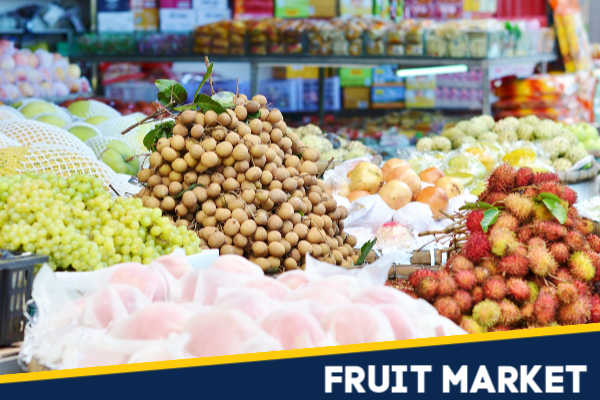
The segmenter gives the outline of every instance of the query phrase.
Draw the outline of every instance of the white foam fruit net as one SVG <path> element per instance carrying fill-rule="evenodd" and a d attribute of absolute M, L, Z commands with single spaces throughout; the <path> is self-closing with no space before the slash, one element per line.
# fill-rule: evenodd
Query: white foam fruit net
<path fill-rule="evenodd" d="M 8 147 L 13 147 L 18 146 L 21 144 L 19 142 L 6 136 L 7 135 L 0 134 L 0 149 Z"/>
<path fill-rule="evenodd" d="M 24 119 L 25 117 L 17 110 L 12 107 L 3 105 L 0 105 L 0 120 L 19 119 Z"/>
<path fill-rule="evenodd" d="M 13 119 L 0 121 L 0 134 L 4 135 L 19 142 L 22 145 L 27 146 L 37 144 L 43 144 L 56 145 L 66 149 L 69 149 L 75 153 L 93 158 L 94 153 L 86 144 L 69 132 L 63 129 L 47 124 L 30 120 L 20 120 Z"/>
<path fill-rule="evenodd" d="M 137 193 L 140 188 L 128 183 L 128 176 L 123 176 L 116 173 L 108 166 L 94 157 L 78 153 L 71 149 L 55 145 L 41 144 L 36 144 L 29 146 L 7 147 L 0 150 L 0 175 L 10 175 L 27 173 L 34 174 L 54 174 L 62 176 L 83 175 L 89 175 L 94 176 L 102 180 L 107 188 L 111 187 L 121 195 Z"/>
<path fill-rule="evenodd" d="M 126 142 L 120 138 L 101 136 L 95 136 L 84 142 L 94 153 L 96 157 L 101 158 L 102 153 L 103 153 L 107 146 L 109 142 L 115 141 Z"/>

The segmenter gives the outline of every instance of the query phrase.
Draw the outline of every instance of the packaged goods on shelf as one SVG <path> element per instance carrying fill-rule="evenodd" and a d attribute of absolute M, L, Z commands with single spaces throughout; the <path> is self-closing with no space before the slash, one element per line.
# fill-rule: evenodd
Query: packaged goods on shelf
<path fill-rule="evenodd" d="M 58 54 L 39 49 L 33 52 L 28 49 L 16 49 L 13 42 L 0 39 L 0 100 L 13 102 L 20 98 L 33 97 L 53 98 L 57 99 L 64 98 L 72 94 L 83 94 L 91 92 L 91 88 L 87 78 L 81 76 L 81 71 L 78 65 L 69 63 L 68 59 Z"/>
<path fill-rule="evenodd" d="M 576 74 L 542 74 L 520 79 L 512 77 L 502 79 L 494 84 L 494 93 L 499 99 L 494 105 L 495 117 L 502 118 L 510 116 L 521 117 L 529 115 L 536 115 L 542 118 L 548 118 L 568 122 L 593 121 L 593 102 L 595 86 L 595 78 L 591 72 L 581 72 Z"/>
<path fill-rule="evenodd" d="M 339 77 L 331 77 L 324 80 L 323 97 L 324 110 L 329 111 L 337 111 L 341 109 L 340 98 L 341 100 L 341 90 Z M 318 111 L 319 97 L 318 81 L 315 79 L 302 79 L 302 89 L 301 102 L 299 111 Z"/>
<path fill-rule="evenodd" d="M 372 78 L 372 73 L 370 68 L 340 68 L 339 72 L 340 82 L 341 87 L 359 87 L 364 86 L 366 87 L 371 86 Z"/>
<path fill-rule="evenodd" d="M 343 105 L 344 109 L 368 109 L 370 104 L 370 87 L 345 87 L 342 89 Z"/>
<path fill-rule="evenodd" d="M 561 54 L 563 55 L 566 72 L 588 71 L 592 65 L 592 55 L 590 47 L 589 38 L 585 27 L 582 13 L 578 1 L 566 0 L 551 0 L 550 3 L 554 13 L 554 21 Z"/>

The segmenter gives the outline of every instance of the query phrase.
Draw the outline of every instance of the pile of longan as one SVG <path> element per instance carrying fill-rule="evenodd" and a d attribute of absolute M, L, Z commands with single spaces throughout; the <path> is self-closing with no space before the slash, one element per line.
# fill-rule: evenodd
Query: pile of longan
<path fill-rule="evenodd" d="M 249 100 L 243 94 L 235 97 L 235 107 L 219 114 L 214 111 L 198 112 L 189 109 L 177 115 L 172 137 L 159 139 L 154 152 L 149 156 L 149 167 L 141 170 L 137 176 L 146 186 L 140 194 L 145 206 L 159 208 L 176 222 L 196 231 L 207 247 L 220 249 L 220 254 L 236 254 L 247 257 L 268 272 L 296 269 L 304 266 L 306 254 L 330 263 L 348 267 L 353 266 L 357 258 L 356 238 L 343 232 L 343 220 L 349 212 L 343 207 L 338 207 L 332 195 L 326 192 L 324 183 L 317 178 L 319 153 L 314 149 L 304 147 L 295 133 L 288 129 L 279 110 L 266 108 L 267 99 L 259 94 Z"/>

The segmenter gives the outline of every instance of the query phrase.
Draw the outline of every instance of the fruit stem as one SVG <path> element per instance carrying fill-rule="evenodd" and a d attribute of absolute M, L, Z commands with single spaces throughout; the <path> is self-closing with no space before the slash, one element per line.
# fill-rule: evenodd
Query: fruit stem
<path fill-rule="evenodd" d="M 131 130 L 159 116 L 165 112 L 166 111 L 162 108 L 157 109 L 154 113 L 150 115 L 130 126 L 120 133 L 123 135 L 130 131 Z M 176 103 L 172 102 L 166 106 L 167 108 L 172 106 Z"/>
<path fill-rule="evenodd" d="M 210 74 L 209 79 L 209 84 L 211 92 L 211 96 L 215 94 L 215 92 L 213 86 L 212 74 Z M 210 64 L 208 56 L 205 56 L 204 59 L 207 70 L 207 72 Z"/>
<path fill-rule="evenodd" d="M 151 155 L 151 153 L 139 153 L 141 154 L 136 154 L 129 157 L 124 160 L 127 162 L 129 162 L 138 157 L 145 157 Z"/>

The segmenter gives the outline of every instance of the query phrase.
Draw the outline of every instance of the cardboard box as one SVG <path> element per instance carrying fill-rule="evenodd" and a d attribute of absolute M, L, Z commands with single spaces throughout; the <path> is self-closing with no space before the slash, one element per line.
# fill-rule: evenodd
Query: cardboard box
<path fill-rule="evenodd" d="M 98 5 L 97 24 L 99 32 L 132 32 L 134 29 L 134 18 L 129 0 L 98 0 Z"/>
<path fill-rule="evenodd" d="M 373 0 L 339 0 L 340 16 L 363 16 L 372 15 L 373 9 Z"/>
<path fill-rule="evenodd" d="M 398 86 L 394 86 L 378 87 L 375 86 L 371 88 L 371 104 L 380 103 L 392 103 L 401 102 L 405 100 L 405 88 L 402 84 Z"/>
<path fill-rule="evenodd" d="M 193 31 L 196 26 L 196 14 L 189 9 L 159 9 L 160 29 L 163 32 L 188 32 Z"/>
<path fill-rule="evenodd" d="M 339 72 L 341 87 L 350 87 L 371 86 L 372 78 L 372 73 L 371 68 L 340 68 Z"/>
<path fill-rule="evenodd" d="M 275 17 L 284 18 L 307 18 L 309 15 L 309 0 L 275 0 L 275 9 L 274 11 Z"/>
<path fill-rule="evenodd" d="M 332 18 L 337 16 L 337 4 L 336 0 L 309 0 L 309 17 L 324 18 Z"/>
<path fill-rule="evenodd" d="M 346 87 L 342 89 L 343 103 L 344 109 L 368 109 L 369 107 L 370 88 L 366 87 Z"/>
<path fill-rule="evenodd" d="M 390 83 L 394 84 L 404 82 L 404 78 L 396 76 L 396 66 L 392 65 L 383 65 L 373 68 L 373 85 L 386 84 L 390 84 Z"/>
<path fill-rule="evenodd" d="M 217 9 L 201 10 L 195 9 L 194 12 L 196 16 L 195 23 L 196 26 L 200 26 L 209 24 L 220 21 L 227 20 L 231 19 L 231 9 Z"/>
<path fill-rule="evenodd" d="M 435 107 L 435 89 L 426 89 L 410 90 L 406 89 L 406 108 L 431 108 Z"/>
<path fill-rule="evenodd" d="M 134 31 L 154 31 L 158 30 L 159 24 L 159 20 L 158 9 L 138 9 L 133 11 L 134 25 Z"/>
<path fill-rule="evenodd" d="M 307 67 L 298 65 L 296 66 L 278 67 L 274 67 L 272 75 L 274 79 L 292 79 L 296 78 L 307 79 L 318 79 L 318 67 Z"/>
<path fill-rule="evenodd" d="M 406 78 L 406 89 L 422 90 L 425 89 L 436 89 L 436 75 L 430 76 L 420 76 L 410 77 Z"/>

